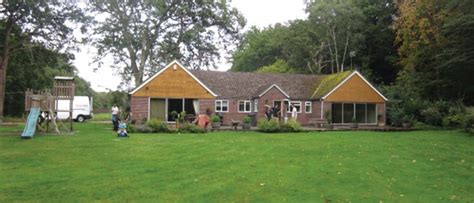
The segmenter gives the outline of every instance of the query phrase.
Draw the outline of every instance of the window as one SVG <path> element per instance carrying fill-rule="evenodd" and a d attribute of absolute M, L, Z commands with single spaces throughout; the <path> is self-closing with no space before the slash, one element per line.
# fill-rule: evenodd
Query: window
<path fill-rule="evenodd" d="M 239 100 L 238 103 L 238 112 L 244 112 L 246 113 L 251 112 L 251 102 L 248 100 Z"/>
<path fill-rule="evenodd" d="M 305 113 L 312 113 L 312 102 L 308 101 L 306 101 L 305 104 Z"/>
<path fill-rule="evenodd" d="M 332 106 L 332 122 L 335 123 L 342 123 L 342 104 L 340 103 L 333 103 Z"/>
<path fill-rule="evenodd" d="M 350 103 L 349 104 L 345 103 L 344 105 L 343 103 L 343 123 L 353 123 L 352 120 L 354 117 L 354 104 Z"/>
<path fill-rule="evenodd" d="M 291 110 L 291 105 L 292 105 L 296 108 L 298 113 L 301 113 L 302 108 L 301 107 L 301 102 L 299 101 L 291 101 L 288 105 L 288 102 L 285 102 L 285 103 L 287 110 L 288 113 L 291 113 L 292 109 Z"/>
<path fill-rule="evenodd" d="M 216 100 L 215 103 L 215 112 L 228 112 L 228 100 Z"/>
<path fill-rule="evenodd" d="M 254 100 L 254 112 L 258 112 L 258 100 Z"/>
<path fill-rule="evenodd" d="M 345 104 L 339 103 L 332 103 L 332 119 L 333 123 L 352 123 L 354 122 L 353 118 L 355 118 L 355 122 L 360 123 L 376 123 L 376 104 L 367 104 L 343 103 Z"/>

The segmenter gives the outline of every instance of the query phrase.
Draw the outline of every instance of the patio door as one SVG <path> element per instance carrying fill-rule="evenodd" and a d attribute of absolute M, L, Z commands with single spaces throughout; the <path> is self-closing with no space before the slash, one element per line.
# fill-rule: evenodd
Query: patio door
<path fill-rule="evenodd" d="M 166 117 L 166 103 L 165 99 L 159 99 L 151 98 L 150 101 L 150 119 L 158 119 L 164 121 L 165 121 Z"/>

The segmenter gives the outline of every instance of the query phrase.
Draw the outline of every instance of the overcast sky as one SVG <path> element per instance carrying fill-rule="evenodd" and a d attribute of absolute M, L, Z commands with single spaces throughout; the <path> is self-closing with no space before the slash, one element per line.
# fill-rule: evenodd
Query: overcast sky
<path fill-rule="evenodd" d="M 283 23 L 290 20 L 307 18 L 304 12 L 304 0 L 232 0 L 231 5 L 239 10 L 244 15 L 247 20 L 247 24 L 245 30 L 253 26 L 261 28 L 278 23 Z M 101 91 L 116 90 L 121 80 L 120 76 L 114 74 L 112 69 L 107 66 L 107 61 L 104 61 L 105 64 L 99 69 L 94 72 L 94 68 L 98 66 L 95 64 L 91 64 L 95 49 L 87 46 L 82 47 L 80 52 L 76 53 L 76 59 L 74 60 L 74 64 L 79 71 L 79 76 L 90 82 L 93 89 L 97 91 Z M 231 65 L 222 60 L 218 70 L 224 71 L 229 69 Z"/>

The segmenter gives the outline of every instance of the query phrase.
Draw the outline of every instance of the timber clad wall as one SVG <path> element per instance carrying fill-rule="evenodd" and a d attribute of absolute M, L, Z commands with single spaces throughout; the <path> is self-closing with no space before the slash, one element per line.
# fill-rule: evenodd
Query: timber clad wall
<path fill-rule="evenodd" d="M 356 74 L 347 81 L 326 98 L 325 101 L 332 102 L 343 102 L 364 103 L 383 103 L 386 101 L 376 92 L 361 78 Z"/>
<path fill-rule="evenodd" d="M 132 119 L 133 119 L 137 122 L 140 122 L 143 118 L 148 119 L 149 102 L 149 98 L 147 97 L 140 97 L 132 96 L 131 99 L 131 112 L 133 112 Z"/>
<path fill-rule="evenodd" d="M 207 98 L 209 99 L 214 97 L 185 71 L 182 67 L 175 63 L 171 66 L 176 66 L 176 70 L 172 67 L 165 70 L 156 78 L 151 81 L 143 87 L 133 94 L 133 96 L 142 96 L 162 98 Z"/>

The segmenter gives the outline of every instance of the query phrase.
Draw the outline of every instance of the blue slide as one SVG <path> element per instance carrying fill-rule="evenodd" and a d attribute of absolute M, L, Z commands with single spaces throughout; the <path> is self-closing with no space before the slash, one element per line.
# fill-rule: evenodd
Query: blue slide
<path fill-rule="evenodd" d="M 40 108 L 36 107 L 32 107 L 30 110 L 24 130 L 21 135 L 22 138 L 32 138 L 35 133 L 38 120 L 40 112 Z"/>

